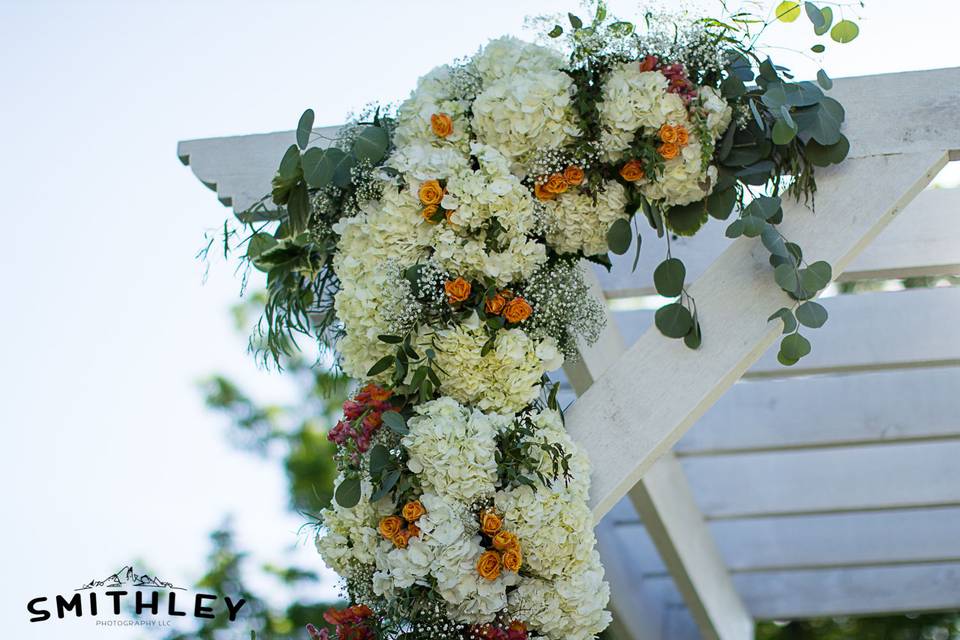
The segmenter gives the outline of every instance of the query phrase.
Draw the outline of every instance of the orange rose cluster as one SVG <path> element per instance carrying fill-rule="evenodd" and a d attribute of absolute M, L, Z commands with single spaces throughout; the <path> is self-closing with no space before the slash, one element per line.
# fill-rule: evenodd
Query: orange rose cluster
<path fill-rule="evenodd" d="M 689 135 L 686 129 L 683 125 L 677 125 L 663 124 L 657 134 L 661 142 L 657 149 L 658 152 L 664 159 L 669 160 L 678 156 L 681 149 L 689 142 Z"/>
<path fill-rule="evenodd" d="M 480 513 L 480 528 L 485 541 L 489 541 L 489 547 L 479 557 L 476 567 L 479 575 L 488 580 L 495 580 L 503 570 L 518 572 L 522 565 L 522 553 L 518 537 L 514 533 L 504 530 L 502 517 L 493 511 L 487 510 Z"/>
<path fill-rule="evenodd" d="M 420 529 L 415 523 L 427 512 L 419 500 L 414 500 L 406 503 L 401 510 L 401 516 L 393 515 L 387 516 L 381 519 L 378 526 L 379 533 L 386 539 L 390 541 L 398 548 L 407 548 L 410 538 L 419 537 Z"/>
<path fill-rule="evenodd" d="M 534 187 L 534 194 L 541 201 L 554 199 L 559 195 L 567 191 L 570 186 L 578 186 L 583 183 L 585 176 L 583 169 L 575 165 L 569 165 L 562 173 L 558 172 L 550 175 L 544 180 L 536 180 Z"/>
<path fill-rule="evenodd" d="M 418 196 L 420 201 L 424 206 L 421 212 L 422 217 L 429 223 L 434 224 L 444 219 L 449 221 L 453 211 L 444 210 L 439 206 L 446 192 L 445 189 L 438 180 L 429 180 L 423 182 L 418 191 Z"/>
<path fill-rule="evenodd" d="M 515 295 L 510 291 L 505 289 L 497 293 L 492 297 L 487 299 L 484 306 L 484 310 L 488 315 L 497 316 L 501 315 L 508 322 L 514 324 L 518 324 L 529 318 L 532 313 L 532 307 L 523 297 Z"/>

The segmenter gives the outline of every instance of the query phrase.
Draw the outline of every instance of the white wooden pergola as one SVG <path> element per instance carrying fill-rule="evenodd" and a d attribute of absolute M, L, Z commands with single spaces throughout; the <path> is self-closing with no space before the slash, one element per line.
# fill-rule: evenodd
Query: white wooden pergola
<path fill-rule="evenodd" d="M 755 620 L 960 609 L 960 331 L 960 289 L 945 288 L 845 295 L 824 299 L 832 321 L 810 334 L 815 351 L 792 368 L 780 367 L 769 348 L 779 336 L 781 325 L 764 319 L 789 301 L 772 279 L 765 249 L 752 239 L 727 240 L 715 221 L 694 238 L 675 241 L 674 252 L 684 258 L 706 338 L 696 353 L 652 330 L 652 311 L 615 311 L 600 341 L 566 372 L 568 398 L 580 395 L 567 412 L 567 428 L 588 451 L 594 467 L 592 499 L 600 548 L 611 586 L 616 635 L 637 640 L 750 639 Z M 789 202 L 781 230 L 812 260 L 828 260 L 841 281 L 960 273 L 960 190 L 923 190 L 947 161 L 960 159 L 960 68 L 841 79 L 831 93 L 846 106 L 850 157 L 842 165 L 819 171 L 816 212 Z M 278 161 L 295 136 L 287 132 L 180 142 L 178 156 L 227 205 L 240 212 L 267 192 Z M 628 256 L 609 274 L 598 268 L 593 284 L 618 309 L 654 291 L 651 274 L 663 255 L 647 244 L 637 271 L 631 272 Z"/>

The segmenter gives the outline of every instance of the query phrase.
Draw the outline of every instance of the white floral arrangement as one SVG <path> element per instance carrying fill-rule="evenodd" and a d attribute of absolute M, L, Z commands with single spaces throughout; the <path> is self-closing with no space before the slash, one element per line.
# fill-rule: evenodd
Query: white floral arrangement
<path fill-rule="evenodd" d="M 443 638 L 584 640 L 596 637 L 611 621 L 589 502 L 590 461 L 566 432 L 550 374 L 600 335 L 606 318 L 604 304 L 591 296 L 580 265 L 584 259 L 610 267 L 609 252 L 626 253 L 642 219 L 667 243 L 667 258 L 653 274 L 659 293 L 676 299 L 655 314 L 660 331 L 697 349 L 701 340 L 697 307 L 685 288 L 685 269 L 670 252 L 670 236 L 695 233 L 710 217 L 724 220 L 736 213 L 727 235 L 762 237 L 778 281 L 797 303 L 776 313 L 790 333 L 781 344 L 781 362 L 790 365 L 810 350 L 797 325 L 819 326 L 826 315 L 811 298 L 830 280 L 829 264 L 804 262 L 800 249 L 779 234 L 781 192 L 808 197 L 815 191 L 814 167 L 842 161 L 848 145 L 839 130 L 843 109 L 812 82 L 792 82 L 784 70 L 757 56 L 746 27 L 701 19 L 640 32 L 633 24 L 609 18 L 601 3 L 590 25 L 571 14 L 565 51 L 508 37 L 493 40 L 469 59 L 433 69 L 394 113 L 372 110 L 343 129 L 334 144 L 312 145 L 313 111 L 305 112 L 273 183 L 274 214 L 265 206 L 243 213 L 253 226 L 246 257 L 269 277 L 265 343 L 275 357 L 287 351 L 295 331 L 312 333 L 337 351 L 339 369 L 362 382 L 328 436 L 338 446 L 335 503 L 321 513 L 316 544 L 325 562 L 344 578 L 348 607 L 325 616 L 341 640 Z M 558 40 L 566 31 L 556 25 L 548 35 Z"/>

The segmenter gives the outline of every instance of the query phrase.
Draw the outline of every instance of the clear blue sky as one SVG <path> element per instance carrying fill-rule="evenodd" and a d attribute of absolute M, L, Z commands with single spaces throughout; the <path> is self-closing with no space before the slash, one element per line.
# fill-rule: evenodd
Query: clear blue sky
<path fill-rule="evenodd" d="M 27 624 L 24 605 L 33 596 L 61 592 L 143 557 L 167 579 L 189 583 L 202 571 L 208 531 L 233 512 L 241 544 L 257 550 L 259 559 L 279 558 L 295 543 L 299 519 L 288 515 L 281 471 L 233 450 L 224 443 L 224 423 L 204 409 L 195 382 L 212 371 L 224 371 L 257 388 L 263 397 L 282 398 L 290 392 L 276 376 L 256 370 L 225 311 L 236 298 L 238 283 L 229 267 L 215 264 L 205 286 L 195 256 L 204 230 L 216 226 L 227 212 L 175 157 L 176 142 L 182 139 L 289 129 L 306 105 L 316 109 L 318 124 L 334 124 L 369 100 L 401 98 L 431 66 L 470 53 L 491 36 L 520 32 L 524 15 L 573 8 L 544 1 L 406 2 L 72 1 L 0 0 L 0 169 L 7 239 L 0 257 L 4 286 L 0 333 L 5 338 L 0 377 L 3 437 L 0 458 L 3 517 L 0 616 L 8 638 L 128 638 L 127 632 L 96 630 L 87 620 L 69 625 Z M 924 0 L 909 2 L 868 1 L 860 39 L 829 56 L 826 67 L 835 76 L 960 65 L 960 51 L 955 46 L 958 11 L 952 3 Z M 807 27 L 774 29 L 769 42 L 793 44 Z M 630 15 L 633 2 L 612 2 L 621 15 Z M 321 565 L 310 549 L 300 549 L 302 559 Z"/>

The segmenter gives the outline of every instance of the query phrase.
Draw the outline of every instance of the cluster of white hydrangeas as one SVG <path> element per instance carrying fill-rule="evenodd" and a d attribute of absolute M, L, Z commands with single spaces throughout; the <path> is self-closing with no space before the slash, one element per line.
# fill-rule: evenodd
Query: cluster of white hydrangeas
<path fill-rule="evenodd" d="M 512 422 L 512 416 L 493 414 L 487 415 L 476 409 L 471 410 L 448 396 L 416 406 L 416 415 L 408 421 L 409 433 L 400 441 L 409 453 L 408 468 L 420 477 L 425 491 L 469 505 L 478 499 L 491 496 L 496 489 L 497 467 L 495 458 L 497 433 Z"/>
<path fill-rule="evenodd" d="M 516 589 L 509 594 L 509 609 L 512 615 L 521 619 L 534 621 L 537 631 L 552 640 L 591 640 L 611 623 L 611 615 L 605 609 L 609 596 L 609 586 L 603 579 L 603 570 L 598 554 L 594 549 L 588 559 L 588 569 L 571 576 L 549 581 L 539 578 L 523 578 Z"/>
<path fill-rule="evenodd" d="M 352 562 L 367 565 L 374 563 L 375 555 L 380 537 L 375 526 L 379 517 L 392 511 L 393 506 L 387 499 L 382 499 L 376 503 L 371 503 L 370 498 L 373 492 L 371 483 L 365 479 L 361 484 L 361 499 L 355 507 L 347 509 L 334 502 L 330 508 L 323 509 L 319 514 L 323 525 L 315 539 L 316 548 L 327 566 L 341 575 L 349 576 Z M 337 486 L 344 480 L 341 474 L 336 481 Z"/>
<path fill-rule="evenodd" d="M 340 239 L 334 266 L 342 287 L 335 300 L 336 313 L 348 330 L 338 345 L 343 371 L 350 376 L 362 379 L 371 365 L 389 352 L 389 346 L 377 339 L 378 334 L 390 333 L 390 320 L 403 314 L 404 306 L 409 304 L 408 289 L 402 279 L 398 265 L 416 263 L 429 244 L 429 231 L 422 226 L 416 199 L 405 191 L 400 191 L 388 185 L 381 200 L 365 205 L 359 215 L 341 220 L 335 227 Z"/>
<path fill-rule="evenodd" d="M 515 235 L 500 251 L 488 249 L 482 232 L 466 235 L 447 225 L 442 227 L 438 225 L 433 240 L 434 251 L 433 258 L 437 264 L 447 272 L 470 279 L 489 277 L 501 287 L 512 281 L 529 278 L 547 259 L 545 245 L 525 236 Z"/>
<path fill-rule="evenodd" d="M 608 250 L 606 235 L 611 224 L 618 219 L 626 219 L 626 195 L 623 185 L 614 181 L 607 181 L 597 195 L 595 203 L 593 197 L 587 194 L 572 190 L 559 195 L 556 199 L 544 202 L 547 231 L 547 241 L 558 253 L 575 253 L 582 250 L 585 255 L 605 254 Z"/>
<path fill-rule="evenodd" d="M 678 124 L 687 122 L 687 112 L 682 98 L 678 95 L 667 91 L 669 83 L 666 77 L 658 71 L 641 71 L 637 62 L 628 62 L 614 68 L 605 79 L 602 90 L 603 100 L 597 105 L 604 132 L 601 142 L 608 160 L 615 161 L 623 159 L 623 151 L 628 148 L 638 129 L 652 135 L 665 123 Z"/>
<path fill-rule="evenodd" d="M 462 503 L 431 493 L 424 493 L 420 499 L 427 512 L 418 521 L 420 535 L 410 540 L 406 548 L 395 548 L 388 541 L 381 542 L 375 553 L 376 571 L 373 578 L 373 589 L 376 594 L 389 598 L 395 597 L 396 592 L 416 584 L 429 584 L 431 578 L 435 582 L 437 591 L 449 606 L 448 614 L 456 621 L 472 624 L 490 622 L 497 613 L 507 607 L 507 587 L 517 584 L 520 576 L 506 571 L 494 580 L 488 580 L 478 575 L 475 568 L 477 560 L 484 550 L 472 512 Z"/>
<path fill-rule="evenodd" d="M 571 77 L 560 70 L 565 62 L 556 51 L 508 37 L 490 42 L 475 59 L 475 65 L 484 86 L 472 104 L 474 130 L 479 140 L 495 147 L 509 158 L 522 161 L 535 149 L 557 148 L 580 134 L 570 106 L 574 88 Z"/>
<path fill-rule="evenodd" d="M 463 324 L 438 333 L 434 341 L 441 384 L 441 392 L 454 398 L 461 403 L 473 405 L 484 411 L 517 413 L 538 396 L 540 388 L 540 378 L 546 370 L 546 363 L 555 364 L 558 359 L 556 348 L 538 351 L 538 346 L 520 328 L 498 332 L 493 348 L 485 355 L 480 355 L 488 337 L 482 325 L 473 328 Z"/>
<path fill-rule="evenodd" d="M 707 115 L 706 126 L 711 136 L 715 140 L 726 131 L 731 121 L 733 110 L 727 101 L 723 99 L 719 92 L 712 87 L 706 86 L 699 89 L 698 95 L 702 107 Z"/>

